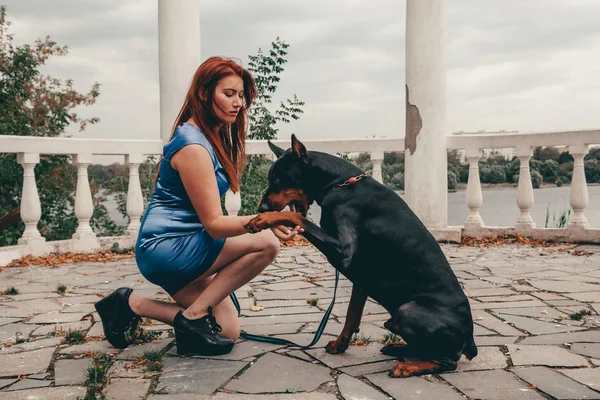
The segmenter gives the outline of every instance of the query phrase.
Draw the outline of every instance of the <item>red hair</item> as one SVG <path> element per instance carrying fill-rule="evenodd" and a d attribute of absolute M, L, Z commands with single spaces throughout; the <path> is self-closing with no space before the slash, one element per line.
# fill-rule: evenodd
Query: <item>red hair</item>
<path fill-rule="evenodd" d="M 183 104 L 173 127 L 169 142 L 172 138 L 176 127 L 191 119 L 196 123 L 212 146 L 219 161 L 223 167 L 228 178 L 230 187 L 233 192 L 238 192 L 240 188 L 239 180 L 245 166 L 246 158 L 245 143 L 247 131 L 247 112 L 257 95 L 257 91 L 254 79 L 249 72 L 231 59 L 220 57 L 210 57 L 197 68 Z M 213 102 L 216 85 L 221 79 L 233 75 L 240 76 L 243 80 L 245 101 L 233 124 L 225 123 L 218 118 L 213 109 Z"/>

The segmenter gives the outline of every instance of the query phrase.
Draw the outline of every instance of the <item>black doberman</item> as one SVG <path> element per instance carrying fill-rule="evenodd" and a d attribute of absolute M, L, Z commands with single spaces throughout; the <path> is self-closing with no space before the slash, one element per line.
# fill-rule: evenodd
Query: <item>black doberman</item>
<path fill-rule="evenodd" d="M 269 171 L 269 186 L 259 206 L 259 214 L 246 225 L 246 231 L 255 232 L 280 224 L 304 227 L 303 236 L 318 248 L 335 268 L 353 282 L 352 293 L 344 327 L 339 337 L 325 346 L 328 353 L 343 353 L 348 347 L 353 333 L 357 333 L 367 297 L 371 297 L 385 308 L 392 316 L 384 326 L 392 332 L 401 336 L 403 340 L 386 345 L 381 351 L 402 359 L 389 374 L 395 378 L 454 370 L 462 354 L 471 359 L 478 354 L 473 337 L 473 323 L 469 302 L 438 243 L 401 197 L 363 172 L 357 167 L 341 158 L 320 152 L 306 150 L 304 145 L 292 134 L 292 148 L 286 151 L 269 142 L 269 146 L 278 158 Z M 309 206 L 315 200 L 322 208 L 320 227 L 305 218 Z M 280 211 L 289 205 L 292 211 Z"/>

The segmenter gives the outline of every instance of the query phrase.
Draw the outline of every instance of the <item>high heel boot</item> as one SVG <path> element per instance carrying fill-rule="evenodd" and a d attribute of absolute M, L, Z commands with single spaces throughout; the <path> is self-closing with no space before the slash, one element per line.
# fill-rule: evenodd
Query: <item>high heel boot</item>
<path fill-rule="evenodd" d="M 105 336 L 109 343 L 116 348 L 121 349 L 125 348 L 131 343 L 127 337 L 127 331 L 136 327 L 140 319 L 132 310 L 129 304 L 129 298 L 133 289 L 124 287 L 116 290 L 107 296 L 95 303 L 95 307 L 102 321 Z"/>
<path fill-rule="evenodd" d="M 222 329 L 216 320 L 212 313 L 213 309 L 209 306 L 208 314 L 198 319 L 191 320 L 186 318 L 179 310 L 174 319 L 174 326 L 176 339 L 177 351 L 178 355 L 220 355 L 229 353 L 232 349 L 234 344 L 233 340 L 219 335 Z"/>

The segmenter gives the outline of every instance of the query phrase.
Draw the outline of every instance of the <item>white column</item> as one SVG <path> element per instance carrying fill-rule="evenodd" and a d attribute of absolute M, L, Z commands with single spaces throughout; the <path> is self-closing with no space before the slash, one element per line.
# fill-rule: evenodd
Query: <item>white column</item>
<path fill-rule="evenodd" d="M 374 179 L 380 183 L 383 183 L 382 170 L 382 164 L 384 157 L 384 152 L 371 152 L 370 155 L 370 159 L 372 163 L 373 167 L 372 175 Z"/>
<path fill-rule="evenodd" d="M 176 117 L 184 101 L 186 93 L 195 72 L 201 62 L 200 43 L 200 9 L 199 0 L 158 0 L 159 67 L 160 101 L 160 136 L 163 141 L 168 140 Z"/>
<path fill-rule="evenodd" d="M 139 232 L 141 216 L 143 215 L 144 207 L 143 197 L 139 175 L 139 166 L 143 161 L 143 155 L 138 153 L 136 153 L 127 155 L 125 161 L 129 168 L 129 180 L 127 198 L 126 207 L 129 218 L 129 224 L 127 230 L 127 234 L 133 238 L 134 245 Z"/>
<path fill-rule="evenodd" d="M 468 183 L 466 193 L 466 199 L 469 210 L 469 214 L 465 224 L 465 228 L 475 228 L 482 227 L 484 224 L 479 211 L 483 202 L 478 163 L 481 156 L 471 156 L 467 149 L 467 159 L 469 163 L 469 168 Z M 478 153 L 478 148 L 476 153 Z"/>
<path fill-rule="evenodd" d="M 516 229 L 521 230 L 534 229 L 536 225 L 529 212 L 534 203 L 534 196 L 530 170 L 529 161 L 532 155 L 532 147 L 528 147 L 524 148 L 516 148 L 516 154 L 520 162 L 520 169 L 518 185 L 517 200 L 517 204 L 521 212 L 521 214 L 517 221 Z"/>
<path fill-rule="evenodd" d="M 446 69 L 445 53 L 446 49 L 446 0 L 407 0 L 406 26 L 406 119 L 405 146 L 406 150 L 405 167 L 405 188 L 407 203 L 428 228 L 447 229 L 447 160 L 446 137 Z"/>
<path fill-rule="evenodd" d="M 573 211 L 573 215 L 568 224 L 568 228 L 581 228 L 585 229 L 589 228 L 589 224 L 584 214 L 584 210 L 588 207 L 588 191 L 584 167 L 584 158 L 588 152 L 588 145 L 584 146 L 570 146 L 569 149 L 570 154 L 574 157 L 574 162 L 572 178 L 570 190 L 570 204 Z"/>
<path fill-rule="evenodd" d="M 241 192 L 234 193 L 230 190 L 227 190 L 225 197 L 225 207 L 229 216 L 237 216 L 241 207 Z"/>
<path fill-rule="evenodd" d="M 30 244 L 33 242 L 45 242 L 45 238 L 42 237 L 37 227 L 37 225 L 41 217 L 41 205 L 37 189 L 35 177 L 34 168 L 40 159 L 39 154 L 35 153 L 19 153 L 17 156 L 17 161 L 23 168 L 23 185 L 20 209 L 21 218 L 25 224 L 25 230 L 22 236 L 18 241 L 19 245 Z"/>
<path fill-rule="evenodd" d="M 74 239 L 82 239 L 85 237 L 96 237 L 90 225 L 90 219 L 92 218 L 94 209 L 92 196 L 89 183 L 88 171 L 88 167 L 92 162 L 92 154 L 87 153 L 74 155 L 73 162 L 78 168 L 75 205 L 75 214 L 78 220 L 78 227 L 72 237 Z"/>

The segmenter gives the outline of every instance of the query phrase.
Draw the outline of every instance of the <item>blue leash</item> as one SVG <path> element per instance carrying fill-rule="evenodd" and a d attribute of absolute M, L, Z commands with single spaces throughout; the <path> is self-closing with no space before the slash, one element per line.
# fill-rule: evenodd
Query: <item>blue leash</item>
<path fill-rule="evenodd" d="M 291 345 L 303 349 L 307 349 L 312 347 L 318 342 L 325 328 L 333 308 L 335 301 L 339 277 L 339 273 L 336 268 L 335 277 L 335 283 L 333 297 L 331 303 L 326 311 L 311 343 L 305 346 L 299 345 L 291 341 L 285 339 L 249 334 L 244 331 L 239 335 L 244 339 L 268 343 L 286 345 Z M 234 292 L 230 296 L 238 312 L 238 316 L 240 316 L 240 304 Z"/>

